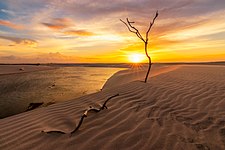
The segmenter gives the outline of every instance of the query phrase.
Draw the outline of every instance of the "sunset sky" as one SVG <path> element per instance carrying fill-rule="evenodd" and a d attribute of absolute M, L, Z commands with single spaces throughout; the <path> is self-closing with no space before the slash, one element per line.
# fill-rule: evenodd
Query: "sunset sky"
<path fill-rule="evenodd" d="M 159 11 L 159 15 L 151 31 L 149 39 L 149 52 L 152 57 L 153 62 L 185 62 L 208 61 L 225 61 L 225 0 L 0 0 L 0 63 L 47 63 L 51 62 L 70 63 L 83 62 L 96 63 L 111 62 L 109 63 L 129 62 L 129 56 L 133 54 L 144 54 L 144 43 L 133 34 L 129 32 L 122 22 L 118 19 L 126 19 L 127 16 L 131 21 L 135 21 L 135 25 L 144 35 L 148 27 L 149 22 L 154 16 L 157 9 Z"/>

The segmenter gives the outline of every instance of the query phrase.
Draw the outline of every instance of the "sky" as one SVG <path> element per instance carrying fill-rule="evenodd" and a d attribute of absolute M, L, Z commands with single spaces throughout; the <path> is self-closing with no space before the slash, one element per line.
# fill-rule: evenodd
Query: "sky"
<path fill-rule="evenodd" d="M 130 20 L 135 22 L 133 25 L 137 28 L 144 37 L 149 24 L 158 9 L 159 15 L 154 24 L 150 32 L 149 39 L 148 50 L 153 62 L 195 62 L 218 61 L 225 61 L 225 0 L 0 0 L 0 63 L 118 63 L 129 62 L 130 55 L 137 54 L 144 55 L 144 43 L 134 34 L 128 31 L 126 27 L 119 19 L 126 20 L 127 16 Z M 147 62 L 147 58 L 142 61 Z"/>

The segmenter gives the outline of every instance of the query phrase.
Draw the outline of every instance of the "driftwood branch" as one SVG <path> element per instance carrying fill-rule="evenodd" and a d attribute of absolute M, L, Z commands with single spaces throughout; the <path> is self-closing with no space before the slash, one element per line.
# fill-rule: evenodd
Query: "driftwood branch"
<path fill-rule="evenodd" d="M 113 98 L 117 96 L 119 96 L 119 94 L 115 94 L 117 95 L 114 95 L 110 97 L 103 103 L 102 107 L 99 108 L 99 109 L 91 107 L 85 111 L 85 112 L 82 116 L 78 125 L 75 129 L 75 130 L 72 131 L 71 134 L 75 133 L 80 127 L 83 121 L 84 117 L 83 116 L 87 117 L 88 112 L 90 111 L 99 112 L 105 108 L 107 109 L 106 103 Z"/>
<path fill-rule="evenodd" d="M 72 134 L 76 132 L 80 127 L 83 122 L 84 118 L 87 117 L 87 114 L 89 110 L 86 110 L 83 115 L 82 115 L 80 120 L 77 126 L 71 133 Z"/>
<path fill-rule="evenodd" d="M 95 108 L 91 106 L 86 110 L 85 111 L 81 117 L 79 122 L 75 129 L 69 133 L 71 134 L 71 135 L 77 131 L 81 126 L 84 120 L 84 118 L 88 116 L 88 112 L 93 111 L 97 113 L 97 112 L 101 112 L 100 111 L 105 109 L 106 108 L 107 110 L 107 106 L 106 105 L 108 101 L 117 96 L 119 96 L 119 94 L 115 94 L 117 95 L 114 95 L 108 98 L 103 104 L 100 108 Z M 41 132 L 50 133 L 57 133 L 66 134 L 65 132 L 61 131 L 46 131 L 48 132 L 43 131 Z"/>
<path fill-rule="evenodd" d="M 30 103 L 26 111 L 29 111 L 35 109 L 44 104 L 44 102 L 38 102 L 36 103 Z"/>
<path fill-rule="evenodd" d="M 107 110 L 107 106 L 106 105 L 108 101 L 117 96 L 119 96 L 119 94 L 115 94 L 117 95 L 114 95 L 110 97 L 105 101 L 100 109 L 101 110 L 103 110 L 105 107 Z"/>

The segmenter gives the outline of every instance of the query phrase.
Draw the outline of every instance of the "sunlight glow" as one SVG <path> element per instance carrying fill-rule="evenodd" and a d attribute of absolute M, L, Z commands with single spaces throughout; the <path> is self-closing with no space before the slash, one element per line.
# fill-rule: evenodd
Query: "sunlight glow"
<path fill-rule="evenodd" d="M 128 55 L 128 58 L 130 62 L 135 63 L 139 63 L 143 61 L 144 59 L 144 55 L 142 54 L 132 54 Z"/>
<path fill-rule="evenodd" d="M 152 21 L 155 11 L 154 9 L 150 10 L 148 6 L 152 0 L 145 0 L 146 5 L 140 5 L 139 1 L 131 0 L 125 2 L 111 1 L 97 1 L 93 4 L 77 0 L 66 0 L 62 1 L 58 0 L 29 0 L 23 0 L 16 2 L 12 0 L 0 0 L 0 63 L 8 64 L 9 63 L 15 64 L 20 63 L 128 63 L 135 66 L 141 65 L 143 63 L 148 63 L 148 59 L 145 54 L 144 43 L 134 34 L 129 31 L 125 25 L 119 19 L 125 20 L 126 16 L 135 22 L 134 27 L 140 30 L 140 34 L 144 34 L 149 26 L 149 21 Z M 225 61 L 225 23 L 224 19 L 225 9 L 221 9 L 224 4 L 224 0 L 218 1 L 214 7 L 214 0 L 201 0 L 197 1 L 183 0 L 192 2 L 187 5 L 182 6 L 183 9 L 176 10 L 176 14 L 172 11 L 165 12 L 160 10 L 159 15 L 149 35 L 149 42 L 148 49 L 149 55 L 153 63 L 182 62 L 198 62 Z M 168 3 L 155 0 L 154 5 L 168 8 Z M 173 5 L 180 5 L 180 1 L 176 0 Z M 144 15 L 139 11 L 150 12 Z M 21 18 L 21 13 L 26 15 Z M 182 11 L 184 9 L 191 11 Z"/>

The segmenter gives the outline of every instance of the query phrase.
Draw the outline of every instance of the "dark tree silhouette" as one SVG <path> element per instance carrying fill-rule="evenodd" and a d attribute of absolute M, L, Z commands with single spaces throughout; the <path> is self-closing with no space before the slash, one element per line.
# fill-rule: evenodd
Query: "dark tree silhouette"
<path fill-rule="evenodd" d="M 144 83 L 145 82 L 146 84 L 148 77 L 149 73 L 151 69 L 152 62 L 151 61 L 151 57 L 149 56 L 147 48 L 148 48 L 148 36 L 151 29 L 155 21 L 158 16 L 158 12 L 157 10 L 155 16 L 152 21 L 152 22 L 150 21 L 148 30 L 147 30 L 145 39 L 143 38 L 138 29 L 133 26 L 132 24 L 136 23 L 134 22 L 129 21 L 129 20 L 127 17 L 126 20 L 127 22 L 124 21 L 120 19 L 120 21 L 124 23 L 127 27 L 129 31 L 136 34 L 138 38 L 139 38 L 144 42 L 145 48 L 145 53 L 148 58 L 149 62 L 149 64 L 145 79 Z"/>

